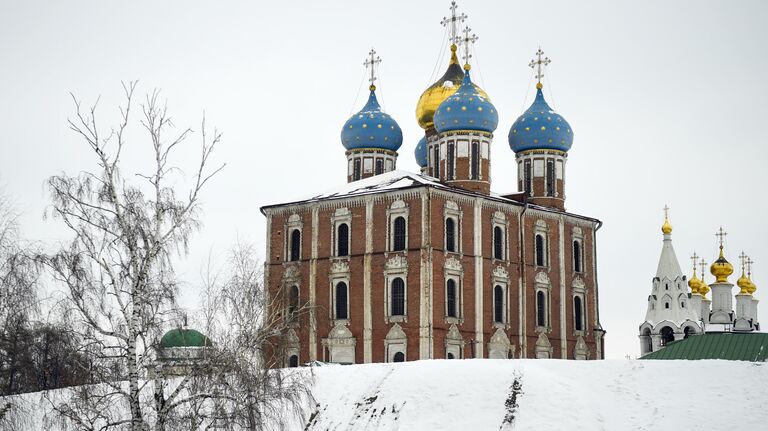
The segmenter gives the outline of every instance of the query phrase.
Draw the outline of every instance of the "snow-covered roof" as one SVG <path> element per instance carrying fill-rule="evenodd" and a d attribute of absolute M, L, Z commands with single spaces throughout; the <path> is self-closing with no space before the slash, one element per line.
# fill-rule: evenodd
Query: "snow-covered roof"
<path fill-rule="evenodd" d="M 327 200 L 342 199 L 418 187 L 431 187 L 445 191 L 496 200 L 515 205 L 525 205 L 524 203 L 509 197 L 511 195 L 503 195 L 491 192 L 489 196 L 456 187 L 452 187 L 440 182 L 437 178 L 422 174 L 399 170 L 389 172 L 369 177 L 361 180 L 350 182 L 318 194 L 313 195 L 294 201 L 268 205 L 261 207 L 262 214 L 268 208 L 297 204 L 303 204 Z M 562 211 L 556 209 L 535 205 L 529 203 L 528 207 L 546 211 L 562 213 Z M 593 218 L 571 213 L 566 213 L 572 216 L 599 223 L 599 220 Z"/>

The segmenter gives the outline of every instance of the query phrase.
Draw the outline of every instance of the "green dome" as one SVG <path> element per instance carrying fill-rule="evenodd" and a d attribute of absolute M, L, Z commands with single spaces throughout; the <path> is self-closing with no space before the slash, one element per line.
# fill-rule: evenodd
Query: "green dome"
<path fill-rule="evenodd" d="M 190 347 L 211 347 L 212 343 L 207 336 L 193 329 L 176 328 L 169 331 L 163 336 L 160 342 L 161 348 Z"/>

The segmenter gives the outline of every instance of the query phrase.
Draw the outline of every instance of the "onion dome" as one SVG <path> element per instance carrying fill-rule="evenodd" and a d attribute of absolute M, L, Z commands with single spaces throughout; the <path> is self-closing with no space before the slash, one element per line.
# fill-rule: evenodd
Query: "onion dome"
<path fill-rule="evenodd" d="M 667 235 L 671 234 L 672 230 L 672 226 L 669 221 L 667 217 L 665 215 L 665 219 L 664 223 L 661 228 L 663 234 Z M 694 271 L 694 275 L 695 277 L 695 273 Z"/>
<path fill-rule="evenodd" d="M 704 276 L 702 273 L 701 282 L 698 288 L 698 293 L 704 297 L 706 297 L 706 295 L 710 290 L 710 288 L 705 281 Z"/>
<path fill-rule="evenodd" d="M 459 89 L 439 106 L 434 116 L 435 130 L 440 133 L 455 130 L 469 130 L 493 133 L 498 124 L 498 114 L 495 107 L 481 90 L 471 82 L 469 65 L 465 65 L 466 71 Z"/>
<path fill-rule="evenodd" d="M 738 280 L 737 281 L 737 286 L 741 289 L 739 293 L 740 294 L 750 294 L 749 289 L 750 291 L 750 286 L 751 282 L 750 281 L 747 277 L 743 268 L 742 269 L 742 273 Z"/>
<path fill-rule="evenodd" d="M 362 110 L 355 114 L 346 121 L 341 132 L 342 143 L 347 150 L 362 149 L 381 149 L 393 151 L 397 151 L 402 143 L 402 132 L 398 124 L 393 118 L 382 111 L 375 94 L 375 86 L 371 85 L 369 98 Z"/>
<path fill-rule="evenodd" d="M 716 277 L 716 283 L 728 283 L 728 278 L 734 271 L 732 264 L 729 263 L 724 256 L 723 249 L 720 245 L 720 251 L 718 259 L 711 265 L 710 270 L 711 274 Z"/>
<path fill-rule="evenodd" d="M 428 163 L 427 152 L 427 140 L 425 135 L 419 141 L 415 149 L 415 157 L 418 165 L 423 168 L 427 167 Z"/>
<path fill-rule="evenodd" d="M 194 347 L 211 347 L 212 343 L 209 338 L 198 331 L 193 329 L 183 328 L 177 328 L 169 331 L 161 338 L 160 344 L 161 348 Z"/>
<path fill-rule="evenodd" d="M 698 294 L 702 284 L 702 281 L 697 277 L 695 269 L 694 268 L 694 272 L 691 278 L 689 279 L 688 284 L 692 294 Z"/>
<path fill-rule="evenodd" d="M 425 130 L 429 130 L 434 128 L 433 117 L 440 104 L 457 91 L 461 85 L 464 73 L 456 55 L 457 45 L 451 44 L 451 56 L 448 68 L 444 74 L 440 79 L 425 90 L 420 97 L 416 107 L 416 115 L 419 126 Z M 479 94 L 487 99 L 487 95 L 482 89 L 476 88 Z"/>
<path fill-rule="evenodd" d="M 571 148 L 573 141 L 573 132 L 568 122 L 548 105 L 544 98 L 541 83 L 538 83 L 536 97 L 533 103 L 513 124 L 508 135 L 508 141 L 511 149 L 516 152 L 534 149 L 546 149 L 566 152 Z"/>
<path fill-rule="evenodd" d="M 750 295 L 754 294 L 757 288 L 756 284 L 750 279 L 749 278 L 749 283 L 748 292 Z"/>

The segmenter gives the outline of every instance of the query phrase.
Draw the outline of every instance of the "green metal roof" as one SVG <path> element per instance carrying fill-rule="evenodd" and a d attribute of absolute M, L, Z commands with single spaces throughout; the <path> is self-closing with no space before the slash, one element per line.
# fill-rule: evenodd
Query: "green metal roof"
<path fill-rule="evenodd" d="M 741 333 L 725 332 L 723 333 L 707 333 L 691 336 L 685 339 L 669 343 L 663 349 L 643 355 L 640 359 L 662 359 L 666 360 L 685 359 L 691 360 L 712 359 L 737 360 L 755 362 L 766 362 L 768 358 L 768 333 L 753 332 L 749 333 Z"/>
<path fill-rule="evenodd" d="M 162 337 L 160 344 L 162 348 L 183 347 L 210 347 L 212 344 L 208 337 L 193 329 L 176 328 L 169 331 Z"/>

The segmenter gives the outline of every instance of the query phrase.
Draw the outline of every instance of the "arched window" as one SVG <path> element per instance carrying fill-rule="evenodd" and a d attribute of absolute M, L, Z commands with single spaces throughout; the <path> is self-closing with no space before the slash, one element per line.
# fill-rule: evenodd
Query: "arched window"
<path fill-rule="evenodd" d="M 532 167 L 531 160 L 525 160 L 524 163 L 523 188 L 527 196 L 532 196 L 533 189 L 532 186 Z"/>
<path fill-rule="evenodd" d="M 406 246 L 406 222 L 404 217 L 400 216 L 395 218 L 393 225 L 393 251 L 400 251 L 405 250 Z"/>
<path fill-rule="evenodd" d="M 456 283 L 452 278 L 447 280 L 446 292 L 447 298 L 446 300 L 447 316 L 455 318 L 457 317 L 456 296 Z"/>
<path fill-rule="evenodd" d="M 361 179 L 361 159 L 359 158 L 355 158 L 353 162 L 353 181 L 355 181 Z"/>
<path fill-rule="evenodd" d="M 494 258 L 500 260 L 504 259 L 504 238 L 503 229 L 497 225 L 494 229 L 493 243 L 494 245 Z"/>
<path fill-rule="evenodd" d="M 664 346 L 673 341 L 674 341 L 674 332 L 671 327 L 666 326 L 661 329 L 660 333 L 661 337 L 661 345 Z"/>
<path fill-rule="evenodd" d="M 291 232 L 290 241 L 290 261 L 296 261 L 300 260 L 301 237 L 301 233 L 299 229 L 295 229 Z"/>
<path fill-rule="evenodd" d="M 456 252 L 456 224 L 453 218 L 445 218 L 445 230 L 446 250 L 450 252 Z"/>
<path fill-rule="evenodd" d="M 665 302 L 665 309 L 669 309 L 670 307 L 670 306 L 669 302 Z"/>
<path fill-rule="evenodd" d="M 494 322 L 499 323 L 504 323 L 504 292 L 502 287 L 497 284 L 494 288 Z"/>
<path fill-rule="evenodd" d="M 294 368 L 294 367 L 298 367 L 299 364 L 297 363 L 299 362 L 298 357 L 297 355 L 291 355 L 289 359 L 289 367 Z"/>
<path fill-rule="evenodd" d="M 335 309 L 336 319 L 348 319 L 348 309 L 347 304 L 348 300 L 347 295 L 347 286 L 345 282 L 340 282 L 336 284 Z"/>
<path fill-rule="evenodd" d="M 391 316 L 405 316 L 405 285 L 403 279 L 398 277 L 393 280 L 391 286 Z"/>
<path fill-rule="evenodd" d="M 536 296 L 537 314 L 537 326 L 543 327 L 546 326 L 546 299 L 545 295 L 542 291 L 538 291 Z"/>
<path fill-rule="evenodd" d="M 345 223 L 343 223 L 338 226 L 337 231 L 337 256 L 349 256 L 349 226 Z"/>
<path fill-rule="evenodd" d="M 695 330 L 689 326 L 684 328 L 684 338 L 688 338 L 690 336 L 695 334 Z"/>
<path fill-rule="evenodd" d="M 377 158 L 375 162 L 375 174 L 378 175 L 383 173 L 384 171 L 384 160 L 380 158 Z"/>
<path fill-rule="evenodd" d="M 582 257 L 581 244 L 577 241 L 573 241 L 573 252 L 574 272 L 583 272 L 582 263 Z"/>
<path fill-rule="evenodd" d="M 434 148 L 433 155 L 433 166 L 434 172 L 433 176 L 438 179 L 440 175 L 440 153 L 439 146 L 435 146 Z"/>
<path fill-rule="evenodd" d="M 393 362 L 404 362 L 405 360 L 405 356 L 402 352 L 398 352 L 394 354 Z"/>
<path fill-rule="evenodd" d="M 575 330 L 579 331 L 583 330 L 583 313 L 582 302 L 581 297 L 575 295 L 574 300 L 574 310 Z"/>
<path fill-rule="evenodd" d="M 543 235 L 537 234 L 535 237 L 535 250 L 536 266 L 546 266 L 545 251 L 545 243 Z"/>
<path fill-rule="evenodd" d="M 474 140 L 471 144 L 471 179 L 475 180 L 479 179 L 480 163 L 479 142 Z"/>
<path fill-rule="evenodd" d="M 555 197 L 555 169 L 554 160 L 548 159 L 546 162 L 546 195 L 550 197 Z"/>
<path fill-rule="evenodd" d="M 299 290 L 298 286 L 294 285 L 289 288 L 289 305 L 288 310 L 289 318 L 292 319 L 296 318 L 298 312 L 299 298 Z"/>

